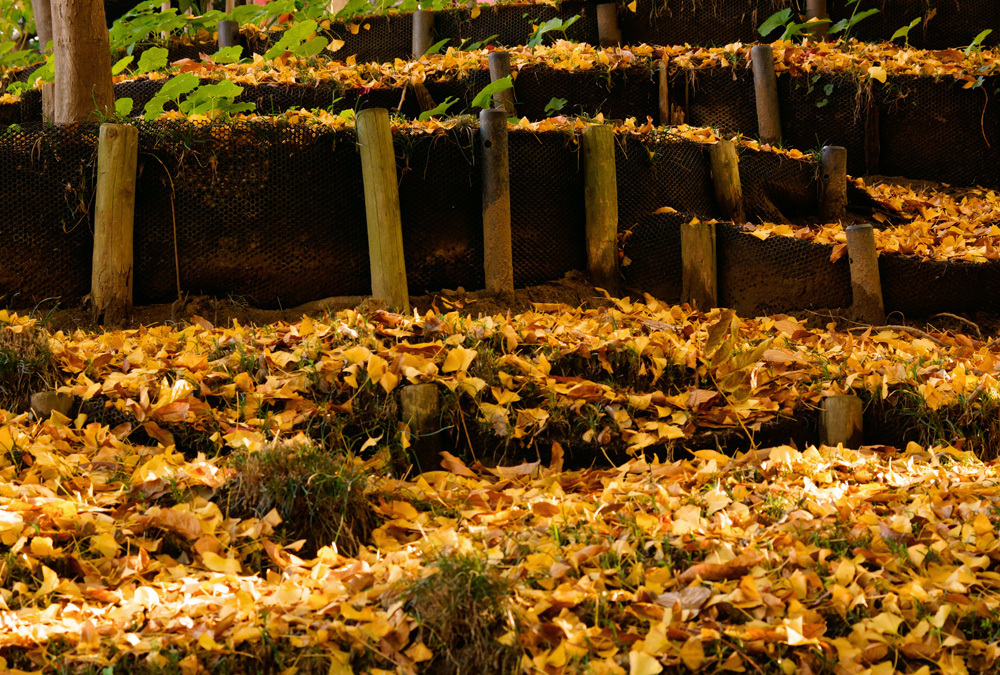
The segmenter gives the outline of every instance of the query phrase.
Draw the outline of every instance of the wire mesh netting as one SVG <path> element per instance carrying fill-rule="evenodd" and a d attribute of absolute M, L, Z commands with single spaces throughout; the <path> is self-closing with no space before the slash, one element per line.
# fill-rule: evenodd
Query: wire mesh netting
<path fill-rule="evenodd" d="M 557 132 L 536 134 L 526 131 L 513 131 L 509 135 L 510 192 L 513 266 L 515 286 L 519 287 L 560 278 L 568 271 L 586 269 L 584 196 L 582 159 L 577 136 Z"/>
<path fill-rule="evenodd" d="M 921 19 L 920 23 L 909 31 L 908 40 L 912 46 L 923 49 L 942 49 L 967 46 L 985 28 L 996 28 L 1000 23 L 1000 3 L 992 0 L 876 0 L 868 4 L 880 12 L 857 23 L 852 27 L 851 35 L 865 41 L 875 41 L 888 40 L 896 30 L 907 26 L 915 19 Z M 829 12 L 834 20 L 852 16 L 853 7 L 848 0 L 829 0 Z M 994 46 L 1000 42 L 1000 37 L 995 29 L 982 43 L 987 46 Z"/>
<path fill-rule="evenodd" d="M 982 311 L 1000 312 L 1000 294 L 996 293 L 1000 285 L 1000 262 L 975 263 L 964 261 L 926 261 L 913 256 L 883 255 L 878 258 L 885 307 L 890 311 L 899 312 L 907 317 L 918 316 L 930 316 L 940 312 L 960 313 Z"/>
<path fill-rule="evenodd" d="M 195 127 L 188 125 L 141 125 L 140 130 L 140 177 L 136 191 L 134 299 L 142 305 L 176 298 L 178 282 L 182 290 L 219 296 L 240 296 L 259 306 L 300 303 L 310 299 L 370 292 L 370 281 L 360 164 L 352 133 L 315 130 L 300 126 L 250 125 Z"/>
<path fill-rule="evenodd" d="M 482 208 L 478 134 L 475 127 L 459 127 L 445 135 L 394 135 L 400 177 L 399 190 L 407 278 L 410 291 L 415 294 L 460 286 L 470 290 L 484 287 Z"/>
<path fill-rule="evenodd" d="M 773 13 L 786 7 L 797 9 L 797 2 L 791 0 L 638 0 L 635 12 L 623 11 L 619 14 L 620 25 L 625 41 L 630 44 L 689 44 L 707 46 L 719 46 L 736 42 L 754 42 L 760 38 L 756 28 Z"/>
<path fill-rule="evenodd" d="M 986 78 L 980 86 L 964 89 L 964 83 L 952 79 L 895 78 L 893 87 L 882 90 L 880 101 L 880 174 L 897 175 L 962 185 L 984 185 L 994 187 L 1000 185 L 1000 110 L 994 94 L 1000 84 L 1000 78 Z"/>
<path fill-rule="evenodd" d="M 9 128 L 0 138 L 0 198 L 4 205 L 4 218 L 0 220 L 0 239 L 5 243 L 6 255 L 0 270 L 0 294 L 8 305 L 29 305 L 49 297 L 80 297 L 89 292 L 93 239 L 90 215 L 92 202 L 97 139 L 97 127 L 72 125 L 58 129 L 41 130 L 38 124 L 21 129 Z"/>
<path fill-rule="evenodd" d="M 834 263 L 830 262 L 832 247 L 789 237 L 772 236 L 763 241 L 730 223 L 718 223 L 717 228 L 717 261 L 720 304 L 747 315 L 762 313 L 792 311 L 811 307 L 832 308 L 849 306 L 851 302 L 850 272 L 846 256 Z"/>

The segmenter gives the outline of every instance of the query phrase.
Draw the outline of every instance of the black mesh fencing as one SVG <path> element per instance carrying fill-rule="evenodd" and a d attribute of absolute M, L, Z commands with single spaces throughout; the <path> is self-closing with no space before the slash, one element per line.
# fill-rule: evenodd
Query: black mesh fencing
<path fill-rule="evenodd" d="M 96 128 L 74 126 L 42 131 L 36 126 L 20 130 L 8 129 L 0 138 L 0 198 L 4 205 L 4 216 L 0 221 L 0 239 L 5 245 L 4 263 L 0 267 L 0 295 L 5 305 L 28 306 L 49 297 L 79 298 L 89 292 L 93 242 L 91 216 L 97 143 Z"/>
<path fill-rule="evenodd" d="M 985 78 L 981 85 L 966 90 L 962 81 L 943 78 L 937 80 L 913 77 L 892 79 L 891 86 L 879 89 L 880 173 L 884 175 L 897 175 L 962 185 L 1000 186 L 1000 105 L 997 100 L 1000 77 Z"/>
<path fill-rule="evenodd" d="M 136 197 L 134 293 L 137 304 L 172 301 L 178 291 L 226 297 L 264 307 L 287 306 L 328 296 L 365 294 L 371 290 L 361 166 L 353 131 L 270 124 L 196 125 L 140 124 L 139 174 Z M 95 124 L 56 128 L 33 125 L 7 131 L 0 139 L 0 194 L 8 208 L 0 232 L 8 246 L 7 262 L 0 268 L 0 292 L 8 305 L 29 306 L 45 298 L 79 299 L 89 291 L 97 130 Z M 435 134 L 394 133 L 406 267 L 412 293 L 459 287 L 482 288 L 484 259 L 478 131 L 471 124 Z M 622 276 L 631 289 L 672 301 L 680 297 L 680 227 L 695 217 L 705 220 L 718 216 L 705 145 L 661 132 L 615 138 Z M 582 157 L 577 133 L 515 130 L 509 134 L 514 272 L 517 287 L 551 280 L 586 266 Z M 719 290 L 722 303 L 745 313 L 849 306 L 851 298 L 847 259 L 830 262 L 831 247 L 789 237 L 771 236 L 763 240 L 731 223 L 718 223 Z M 999 310 L 1000 263 L 921 262 L 911 256 L 886 255 L 879 258 L 886 308 L 915 317 L 941 311 Z M 749 211 L 763 202 L 797 218 L 815 209 L 815 164 L 742 149 L 740 169 Z M 653 213 L 665 206 L 674 212 Z"/>
<path fill-rule="evenodd" d="M 635 13 L 620 1 L 618 15 L 623 44 L 636 44 L 720 46 L 737 42 L 749 43 L 761 40 L 758 27 L 776 11 L 791 7 L 796 18 L 803 16 L 805 0 L 637 0 Z M 908 33 L 911 46 L 927 49 L 965 48 L 982 30 L 1000 25 L 1000 4 L 992 0 L 863 0 L 860 5 L 849 4 L 849 0 L 830 0 L 829 12 L 832 23 L 849 18 L 856 12 L 875 7 L 881 11 L 852 25 L 849 35 L 867 42 L 887 41 L 897 29 L 908 25 L 914 18 L 926 19 Z M 436 12 L 435 19 L 435 41 L 446 40 L 445 48 L 484 42 L 498 46 L 513 46 L 526 44 L 535 27 L 551 19 L 568 20 L 579 17 L 564 33 L 567 39 L 596 45 L 599 41 L 595 0 L 568 0 L 555 7 L 545 4 L 505 4 L 480 7 L 475 19 L 467 8 Z M 338 57 L 357 56 L 358 61 L 384 61 L 412 56 L 412 14 L 398 13 L 346 22 L 333 22 L 327 36 L 344 42 Z M 250 47 L 260 54 L 281 35 L 276 33 L 265 41 L 257 41 Z M 984 46 L 1000 45 L 1000 36 L 996 30 L 983 41 Z M 563 33 L 552 33 L 551 38 L 563 38 Z M 769 38 L 777 38 L 777 30 Z"/>
<path fill-rule="evenodd" d="M 790 237 L 772 236 L 763 241 L 730 223 L 719 223 L 717 227 L 717 260 L 720 303 L 745 315 L 799 310 L 811 307 L 832 308 L 849 306 L 852 301 L 849 267 L 846 255 L 835 263 L 830 263 L 832 247 Z"/>

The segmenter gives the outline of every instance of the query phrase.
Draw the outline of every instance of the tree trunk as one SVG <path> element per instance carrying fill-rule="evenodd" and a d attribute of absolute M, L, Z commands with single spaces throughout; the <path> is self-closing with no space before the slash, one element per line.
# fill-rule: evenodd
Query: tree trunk
<path fill-rule="evenodd" d="M 34 16 L 36 31 L 35 31 L 39 41 L 39 50 L 44 53 L 46 51 L 46 44 L 53 39 L 52 30 L 52 21 L 50 5 L 50 0 L 32 0 L 31 4 Z"/>
<path fill-rule="evenodd" d="M 63 124 L 79 121 L 91 121 L 98 118 L 97 113 L 108 113 L 114 109 L 114 103 L 108 30 L 106 26 L 103 2 L 99 0 L 51 0 L 55 68 L 55 124 Z"/>

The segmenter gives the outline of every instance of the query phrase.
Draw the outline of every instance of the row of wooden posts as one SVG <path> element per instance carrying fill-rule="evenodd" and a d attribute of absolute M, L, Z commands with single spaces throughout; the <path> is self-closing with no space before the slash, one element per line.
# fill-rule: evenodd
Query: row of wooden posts
<path fill-rule="evenodd" d="M 132 236 L 138 140 L 135 126 L 106 124 L 100 128 L 94 253 L 91 297 L 95 317 L 111 325 L 123 322 L 132 304 Z M 357 114 L 356 126 L 362 167 L 373 295 L 402 312 L 409 309 L 395 156 L 388 112 L 384 109 L 364 109 Z M 485 283 L 487 292 L 510 298 L 515 290 L 512 259 L 507 107 L 510 102 L 501 92 L 494 100 L 495 108 L 480 113 L 480 134 Z M 587 270 L 593 283 L 615 294 L 620 291 L 617 248 L 618 216 L 614 131 L 610 126 L 589 126 L 582 132 Z M 682 269 L 682 299 L 705 310 L 718 304 L 715 224 L 695 223 L 681 227 Z M 884 315 L 873 232 L 870 224 L 846 228 L 856 314 L 872 324 L 883 323 Z M 721 217 L 738 222 L 745 222 L 737 149 L 733 142 L 722 139 L 710 148 L 711 171 Z M 846 214 L 846 149 L 826 146 L 821 164 L 821 216 L 832 221 Z"/>

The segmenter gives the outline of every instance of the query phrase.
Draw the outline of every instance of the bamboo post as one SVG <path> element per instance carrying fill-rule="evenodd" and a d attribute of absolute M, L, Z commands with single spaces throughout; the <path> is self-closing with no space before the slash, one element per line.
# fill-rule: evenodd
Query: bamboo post
<path fill-rule="evenodd" d="M 681 226 L 682 280 L 682 301 L 697 306 L 701 311 L 706 311 L 718 305 L 716 247 L 716 228 L 714 223 L 704 223 L 695 221 Z"/>
<path fill-rule="evenodd" d="M 123 325 L 132 306 L 133 288 L 133 230 L 138 141 L 137 127 L 126 125 L 102 124 L 99 133 L 97 182 L 96 187 L 91 302 L 95 320 L 103 321 L 105 325 L 118 326 Z"/>
<path fill-rule="evenodd" d="M 823 399 L 821 406 L 820 427 L 820 443 L 829 446 L 836 446 L 841 443 L 845 448 L 859 448 L 863 442 L 863 408 L 861 399 L 853 395 L 836 395 Z"/>
<path fill-rule="evenodd" d="M 240 28 L 238 22 L 231 20 L 219 21 L 217 29 L 218 33 L 218 46 L 220 49 L 237 45 L 240 37 Z"/>
<path fill-rule="evenodd" d="M 363 177 L 373 297 L 384 300 L 389 306 L 402 313 L 409 313 L 409 300 L 404 258 L 400 207 L 395 156 L 388 112 L 382 108 L 372 108 L 359 111 L 356 120 L 356 129 L 360 151 Z"/>
<path fill-rule="evenodd" d="M 751 54 L 758 122 L 758 128 L 760 139 L 763 143 L 775 144 L 781 141 L 781 128 L 776 75 L 774 65 L 773 48 L 769 45 L 757 45 L 752 48 Z"/>
<path fill-rule="evenodd" d="M 403 421 L 407 424 L 409 433 L 410 451 L 419 472 L 426 472 L 439 468 L 440 437 L 437 433 L 440 429 L 440 403 L 438 385 L 431 383 L 423 383 L 401 387 L 400 398 Z"/>
<path fill-rule="evenodd" d="M 501 50 L 490 51 L 488 57 L 488 61 L 491 79 L 491 83 L 511 75 L 510 57 L 508 52 Z M 514 90 L 511 88 L 493 95 L 494 108 L 502 108 L 506 113 L 509 118 L 515 115 L 514 98 Z"/>
<path fill-rule="evenodd" d="M 869 223 L 847 227 L 846 231 L 853 297 L 852 308 L 858 319 L 872 325 L 882 325 L 885 321 L 885 314 L 873 228 Z"/>
<path fill-rule="evenodd" d="M 48 122 L 53 123 L 55 118 L 55 82 L 44 82 L 41 87 L 41 91 L 43 119 Z"/>
<path fill-rule="evenodd" d="M 820 215 L 827 222 L 841 220 L 846 216 L 847 200 L 847 149 L 840 146 L 823 146 L 821 162 L 821 186 L 822 194 L 820 206 Z"/>
<path fill-rule="evenodd" d="M 32 0 L 31 3 L 39 46 L 39 50 L 43 53 L 51 51 L 45 47 L 49 42 L 53 40 L 50 0 Z"/>
<path fill-rule="evenodd" d="M 622 36 L 618 22 L 618 7 L 617 3 L 603 3 L 597 5 L 597 15 L 599 42 L 600 47 L 604 48 L 620 46 L 622 40 Z"/>
<path fill-rule="evenodd" d="M 586 126 L 582 136 L 584 167 L 587 267 L 592 282 L 615 296 L 619 295 L 617 240 L 618 210 L 617 183 L 613 129 L 609 126 Z"/>
<path fill-rule="evenodd" d="M 745 212 L 739 170 L 739 156 L 735 145 L 731 140 L 719 139 L 718 143 L 710 147 L 710 159 L 712 176 L 716 198 L 720 211 L 724 218 L 740 223 L 746 222 Z"/>
<path fill-rule="evenodd" d="M 435 19 L 433 10 L 418 10 L 413 13 L 412 36 L 412 50 L 414 59 L 420 59 L 433 44 L 434 34 L 434 23 Z"/>
<path fill-rule="evenodd" d="M 512 299 L 514 289 L 512 255 L 507 115 L 504 110 L 495 108 L 480 110 L 480 131 L 483 162 L 482 175 L 483 205 L 484 260 L 486 287 L 487 292 Z"/>
<path fill-rule="evenodd" d="M 670 126 L 672 122 L 671 108 L 669 98 L 668 61 L 665 59 L 659 61 L 657 65 L 658 69 L 658 92 L 659 114 L 659 121 L 661 126 Z"/>
<path fill-rule="evenodd" d="M 806 0 L 806 17 L 807 21 L 815 19 L 822 21 L 809 29 L 809 34 L 813 37 L 820 40 L 825 39 L 829 28 L 829 15 L 827 9 L 827 0 Z"/>

